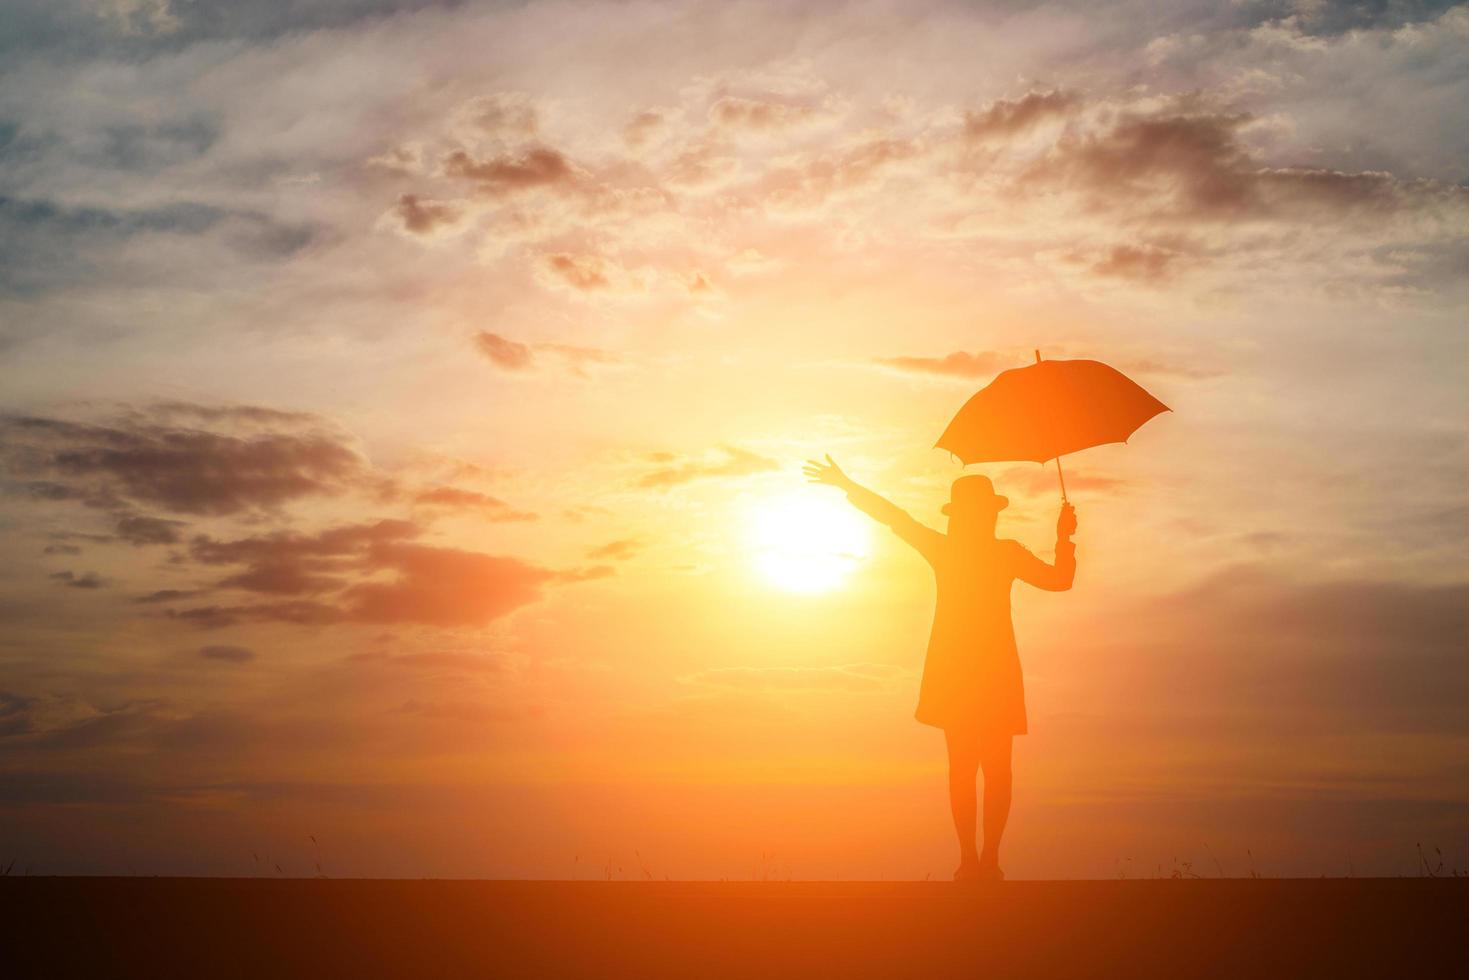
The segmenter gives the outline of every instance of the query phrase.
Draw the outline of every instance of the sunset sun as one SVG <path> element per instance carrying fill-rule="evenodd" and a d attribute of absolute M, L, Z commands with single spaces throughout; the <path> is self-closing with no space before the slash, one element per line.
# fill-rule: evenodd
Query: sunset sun
<path fill-rule="evenodd" d="M 840 585 L 854 568 L 867 558 L 870 547 L 870 530 L 862 517 L 841 500 L 823 497 L 804 491 L 762 499 L 749 512 L 749 540 L 757 567 L 770 582 L 785 590 L 804 593 L 824 592 Z"/>

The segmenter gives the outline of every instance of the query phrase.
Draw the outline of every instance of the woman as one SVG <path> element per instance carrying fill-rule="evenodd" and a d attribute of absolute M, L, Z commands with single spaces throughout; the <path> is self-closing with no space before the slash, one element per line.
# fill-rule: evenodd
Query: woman
<path fill-rule="evenodd" d="M 941 510 L 949 518 L 947 535 L 921 524 L 894 504 L 853 482 L 827 455 L 826 462 L 808 461 L 804 472 L 811 481 L 844 489 L 849 501 L 914 547 L 933 566 L 937 587 L 935 613 L 924 666 L 916 720 L 944 729 L 948 751 L 950 803 L 962 855 L 954 880 L 1002 880 L 997 854 L 1011 805 L 1013 736 L 1027 731 L 1022 675 L 1010 614 L 1010 587 L 1015 578 L 1051 592 L 1069 590 L 1075 573 L 1075 548 L 1070 539 L 1076 528 L 1075 509 L 1064 501 L 1058 518 L 1055 564 L 1047 565 L 1016 541 L 996 538 L 996 520 L 1009 501 L 995 492 L 989 478 L 976 475 L 961 477 L 952 484 L 950 502 Z M 981 767 L 984 773 L 983 850 L 976 850 L 976 776 Z"/>

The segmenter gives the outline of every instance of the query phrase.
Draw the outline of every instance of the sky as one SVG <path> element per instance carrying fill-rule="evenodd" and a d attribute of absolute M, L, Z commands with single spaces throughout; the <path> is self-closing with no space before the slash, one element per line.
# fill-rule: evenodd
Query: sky
<path fill-rule="evenodd" d="M 837 492 L 802 482 L 801 461 L 828 452 L 855 478 L 937 527 L 950 480 L 982 471 L 1012 500 L 999 529 L 1049 559 L 1059 495 L 1053 470 L 1024 462 L 965 468 L 932 445 L 954 411 L 999 371 L 1044 357 L 1104 359 L 1171 406 L 1130 440 L 1064 460 L 1080 526 L 1075 589 L 1013 596 L 1031 728 L 1016 744 L 1017 799 L 1003 859 L 1010 878 L 1419 873 L 1420 855 L 1469 868 L 1469 439 L 1469 6 L 1421 2 L 1045 3 L 271 3 L 216 0 L 0 0 L 0 840 L 21 873 L 637 878 L 945 878 L 953 862 L 941 734 L 911 719 L 934 590 L 928 568 L 887 530 L 857 521 Z"/>

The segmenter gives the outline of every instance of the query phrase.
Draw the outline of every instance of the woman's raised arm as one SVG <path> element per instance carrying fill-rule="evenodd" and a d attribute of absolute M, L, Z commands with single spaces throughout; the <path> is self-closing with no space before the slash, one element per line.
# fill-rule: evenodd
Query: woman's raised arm
<path fill-rule="evenodd" d="M 877 493 L 859 485 L 844 473 L 827 454 L 824 463 L 809 459 L 802 470 L 810 482 L 834 486 L 843 490 L 852 504 L 877 521 L 889 527 L 901 538 L 930 560 L 935 547 L 943 537 L 941 533 L 920 523 L 905 511 Z"/>

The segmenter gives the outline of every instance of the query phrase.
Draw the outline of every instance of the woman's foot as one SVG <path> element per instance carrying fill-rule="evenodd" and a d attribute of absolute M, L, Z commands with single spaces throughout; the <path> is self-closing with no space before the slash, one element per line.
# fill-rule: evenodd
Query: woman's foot
<path fill-rule="evenodd" d="M 987 882 L 996 882 L 1003 881 L 1005 877 L 1004 873 L 996 862 L 980 862 L 975 868 L 973 880 Z"/>
<path fill-rule="evenodd" d="M 963 857 L 960 864 L 953 874 L 953 880 L 957 882 L 973 881 L 980 880 L 981 868 L 979 859 L 977 855 Z"/>

